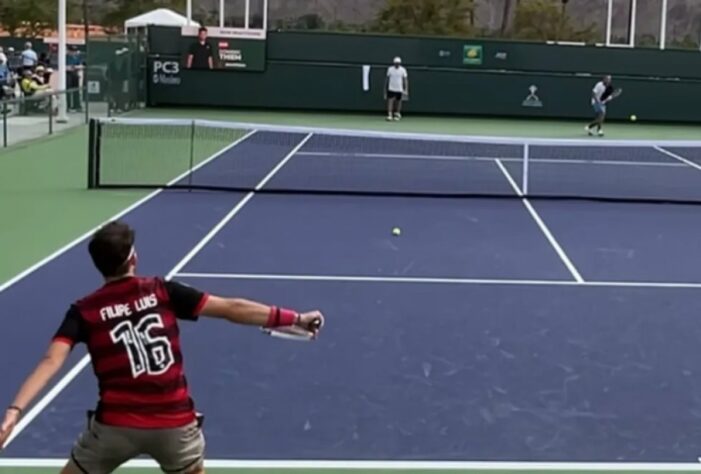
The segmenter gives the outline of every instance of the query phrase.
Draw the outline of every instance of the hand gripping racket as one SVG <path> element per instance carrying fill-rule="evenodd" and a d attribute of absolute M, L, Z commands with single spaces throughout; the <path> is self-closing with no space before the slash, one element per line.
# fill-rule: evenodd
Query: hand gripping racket
<path fill-rule="evenodd" d="M 313 331 L 297 326 L 286 326 L 274 328 L 261 328 L 261 331 L 265 334 L 273 337 L 295 341 L 310 341 L 316 338 L 316 332 L 323 326 L 323 320 L 320 318 L 316 318 L 311 324 Z"/>
<path fill-rule="evenodd" d="M 606 103 L 611 101 L 619 97 L 623 93 L 623 89 L 619 88 L 613 91 L 605 101 Z"/>

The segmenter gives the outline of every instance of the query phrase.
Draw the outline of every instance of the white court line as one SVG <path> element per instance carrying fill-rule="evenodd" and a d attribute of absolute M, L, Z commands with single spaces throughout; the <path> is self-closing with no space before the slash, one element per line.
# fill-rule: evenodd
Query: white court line
<path fill-rule="evenodd" d="M 674 289 L 701 289 L 701 282 L 653 282 L 641 281 L 637 282 L 625 281 L 594 281 L 588 280 L 580 282 L 572 280 L 505 279 L 434 277 L 406 277 L 384 276 L 346 275 L 322 275 L 226 273 L 181 272 L 173 276 L 179 278 L 204 279 L 274 280 L 292 281 L 331 282 L 358 282 L 404 284 L 444 284 L 467 285 L 494 285 L 517 286 L 555 286 L 645 288 Z"/>
<path fill-rule="evenodd" d="M 380 158 L 415 160 L 462 161 L 482 161 L 493 162 L 497 160 L 504 162 L 522 162 L 524 158 L 510 157 L 461 156 L 443 155 L 397 154 L 353 153 L 324 152 L 300 151 L 296 156 L 307 156 L 337 158 Z M 571 164 L 627 166 L 662 167 L 685 167 L 682 163 L 671 162 L 667 161 L 653 162 L 610 160 L 565 159 L 550 158 L 530 158 L 529 161 L 533 163 L 560 164 Z"/>
<path fill-rule="evenodd" d="M 94 234 L 99 228 L 112 221 L 117 220 L 132 211 L 154 198 L 164 190 L 159 188 L 98 225 L 62 247 L 43 259 L 1 284 L 0 285 L 0 293 L 40 268 L 49 263 Z M 253 130 L 234 142 L 203 161 L 194 167 L 178 176 L 166 184 L 166 186 L 172 185 L 183 179 L 190 173 L 197 170 L 228 151 L 248 138 L 257 131 Z"/>
<path fill-rule="evenodd" d="M 510 184 L 516 194 L 520 197 L 523 204 L 559 257 L 577 283 L 583 283 L 584 280 L 579 272 L 555 238 L 547 226 L 527 198 L 524 197 L 522 192 L 515 181 L 501 161 L 497 159 L 496 163 Z"/>
<path fill-rule="evenodd" d="M 4 446 L 7 446 L 22 433 L 25 428 L 71 383 L 90 362 L 90 358 L 87 354 L 73 367 L 37 402 L 32 407 L 22 418 Z M 18 275 L 1 286 L 0 291 L 4 290 L 10 286 L 56 258 L 94 233 L 101 226 L 124 215 L 150 200 L 160 193 L 162 188 L 153 192 L 99 226 L 90 231 Z M 176 183 L 190 174 L 228 151 L 253 135 L 256 131 L 250 132 L 205 160 L 191 169 L 170 181 L 168 185 Z M 176 269 L 182 268 L 177 266 L 171 273 L 175 273 Z"/>
<path fill-rule="evenodd" d="M 574 473 L 580 471 L 613 472 L 627 471 L 644 472 L 701 472 L 701 464 L 695 463 L 636 463 L 630 462 L 608 463 L 568 462 L 500 462 L 458 461 L 403 461 L 307 460 L 205 460 L 205 466 L 210 469 L 255 469 L 268 470 L 272 469 L 321 470 L 346 470 L 350 471 L 365 470 L 410 471 L 528 471 L 532 472 L 555 471 L 570 471 Z M 11 458 L 9 459 L 0 459 L 0 467 L 23 468 L 58 468 L 66 464 L 64 459 L 43 459 Z M 158 465 L 153 461 L 140 459 L 127 462 L 122 468 L 149 468 L 158 469 Z"/>
<path fill-rule="evenodd" d="M 698 170 L 701 170 L 701 165 L 698 164 L 681 156 L 667 150 L 659 146 L 653 147 L 658 151 L 664 154 Z"/>
<path fill-rule="evenodd" d="M 61 393 L 69 383 L 77 377 L 80 373 L 90 362 L 90 358 L 86 355 L 74 366 L 36 403 L 32 407 L 20 420 L 5 444 L 5 449 L 18 436 L 22 433 L 27 426 Z"/>
<path fill-rule="evenodd" d="M 310 133 L 294 148 L 255 186 L 254 191 L 249 192 L 217 225 L 212 228 L 198 244 L 194 246 L 191 250 L 173 269 L 169 274 L 170 277 L 180 271 L 186 265 L 201 251 L 222 228 L 226 226 L 255 195 L 257 191 L 261 190 L 274 176 L 302 147 L 314 135 Z"/>

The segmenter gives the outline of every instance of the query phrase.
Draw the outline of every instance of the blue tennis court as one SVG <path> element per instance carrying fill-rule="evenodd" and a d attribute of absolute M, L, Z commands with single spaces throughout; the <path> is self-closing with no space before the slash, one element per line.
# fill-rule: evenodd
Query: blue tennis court
<path fill-rule="evenodd" d="M 523 199 L 524 166 L 521 148 L 507 143 L 497 146 L 379 141 L 346 138 L 341 142 L 309 133 L 262 131 L 234 136 L 219 152 L 197 163 L 193 172 L 167 181 L 251 187 L 251 193 L 174 189 L 155 192 L 122 215 L 136 229 L 142 274 L 164 274 L 209 292 L 246 297 L 302 309 L 322 309 L 328 320 L 322 339 L 310 345 L 264 338 L 257 331 L 205 321 L 183 325 L 186 364 L 195 400 L 207 417 L 208 457 L 218 460 L 413 461 L 618 463 L 696 463 L 701 451 L 701 297 L 701 248 L 699 208 L 694 205 Z M 531 148 L 529 189 L 545 194 L 610 194 L 652 199 L 701 198 L 701 174 L 695 149 L 638 146 L 632 153 L 580 146 L 575 149 Z M 1 347 L 0 367 L 6 376 L 0 394 L 8 400 L 52 335 L 70 301 L 100 285 L 82 240 L 1 290 L 0 302 L 6 310 L 5 330 L 12 329 L 12 340 Z M 27 424 L 5 453 L 10 458 L 65 458 L 98 394 L 82 349 L 72 356 L 75 366 L 25 419 Z M 331 185 L 350 191 L 395 190 L 397 195 L 329 195 L 255 192 L 271 187 L 329 190 Z M 472 198 L 401 196 L 413 192 L 446 191 L 493 195 Z M 138 171 L 113 167 L 113 184 L 123 184 Z M 400 237 L 390 234 L 393 226 L 403 229 Z"/>

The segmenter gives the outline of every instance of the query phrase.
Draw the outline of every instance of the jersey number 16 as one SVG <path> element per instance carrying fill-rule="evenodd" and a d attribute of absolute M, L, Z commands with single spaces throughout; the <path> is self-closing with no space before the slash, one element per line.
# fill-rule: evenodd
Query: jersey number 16
<path fill-rule="evenodd" d="M 132 374 L 135 379 L 145 373 L 149 375 L 157 375 L 165 373 L 174 363 L 174 358 L 170 342 L 166 336 L 153 336 L 152 331 L 157 328 L 162 329 L 164 325 L 160 315 L 154 313 L 144 316 L 136 325 L 129 321 L 125 321 L 117 325 L 110 333 L 112 339 L 115 344 L 120 343 L 125 346 L 130 361 Z"/>

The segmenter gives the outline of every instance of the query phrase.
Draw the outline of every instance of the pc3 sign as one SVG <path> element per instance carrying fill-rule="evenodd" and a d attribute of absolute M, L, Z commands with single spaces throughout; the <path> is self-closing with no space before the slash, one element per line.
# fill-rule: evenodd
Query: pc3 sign
<path fill-rule="evenodd" d="M 181 85 L 180 69 L 180 65 L 178 61 L 170 60 L 153 60 L 153 67 L 152 80 L 154 84 L 173 85 Z"/>

